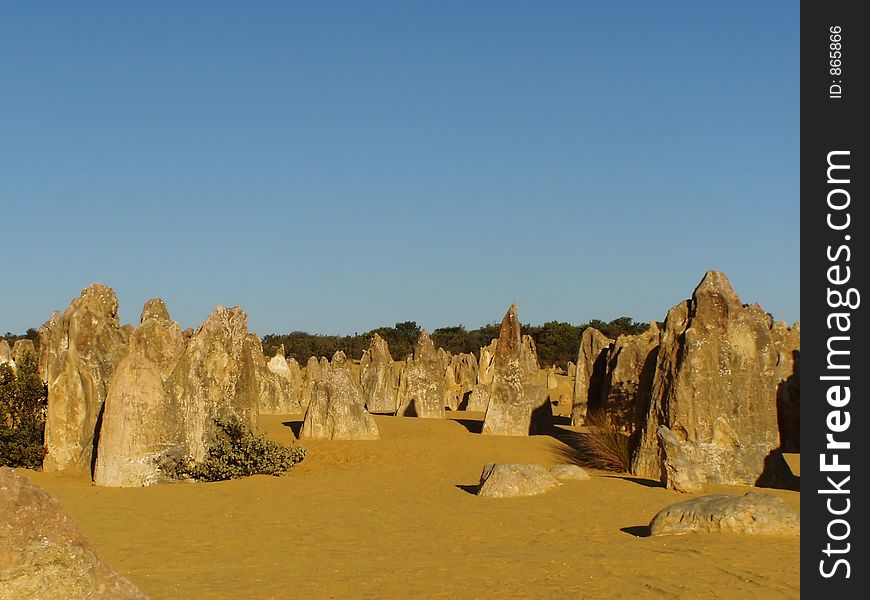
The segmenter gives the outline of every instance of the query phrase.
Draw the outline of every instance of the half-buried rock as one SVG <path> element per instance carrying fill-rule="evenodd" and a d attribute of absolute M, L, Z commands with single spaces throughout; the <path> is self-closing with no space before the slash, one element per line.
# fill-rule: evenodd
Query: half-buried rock
<path fill-rule="evenodd" d="M 562 481 L 573 480 L 582 481 L 591 479 L 590 475 L 582 468 L 577 465 L 569 464 L 561 464 L 550 467 L 550 472 L 557 480 Z"/>
<path fill-rule="evenodd" d="M 377 427 L 372 416 L 366 411 L 361 387 L 354 378 L 349 368 L 344 353 L 339 351 L 334 356 L 330 367 L 316 380 L 300 434 L 301 439 L 360 440 L 380 438 Z"/>
<path fill-rule="evenodd" d="M 0 468 L 0 596 L 3 600 L 22 599 L 61 600 L 147 600 L 147 596 L 129 581 L 102 562 L 71 518 L 64 513 L 57 501 L 25 477 L 8 468 Z"/>
<path fill-rule="evenodd" d="M 487 464 L 482 471 L 479 488 L 477 493 L 478 497 L 505 497 L 528 496 L 543 494 L 561 485 L 549 470 L 539 464 Z"/>
<path fill-rule="evenodd" d="M 650 522 L 650 535 L 733 532 L 733 533 L 798 535 L 800 530 L 799 517 L 778 497 L 768 494 L 751 492 L 742 496 L 727 494 L 716 494 L 703 496 L 675 504 L 660 511 Z"/>

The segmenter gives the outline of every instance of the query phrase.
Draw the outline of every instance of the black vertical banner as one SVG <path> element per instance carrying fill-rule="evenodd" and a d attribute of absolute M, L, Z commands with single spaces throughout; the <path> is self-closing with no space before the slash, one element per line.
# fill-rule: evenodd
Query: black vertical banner
<path fill-rule="evenodd" d="M 866 284 L 870 267 L 866 250 L 870 227 L 868 185 L 870 158 L 867 147 L 870 100 L 867 91 L 870 68 L 867 49 L 870 38 L 870 21 L 862 17 L 863 2 L 814 1 L 801 3 L 801 322 L 801 593 L 808 598 L 867 598 L 870 567 L 867 558 L 868 533 L 866 529 L 868 459 L 870 432 L 870 362 L 867 351 L 870 292 Z"/>

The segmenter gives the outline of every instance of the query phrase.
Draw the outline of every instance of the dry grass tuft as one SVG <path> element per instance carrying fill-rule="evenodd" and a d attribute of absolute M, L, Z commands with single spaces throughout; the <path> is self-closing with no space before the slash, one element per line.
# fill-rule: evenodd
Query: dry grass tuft
<path fill-rule="evenodd" d="M 621 431 L 616 427 L 604 411 L 596 411 L 586 416 L 587 431 L 574 433 L 562 439 L 570 447 L 562 449 L 563 457 L 582 467 L 610 471 L 627 473 L 630 469 L 630 438 L 628 434 Z"/>

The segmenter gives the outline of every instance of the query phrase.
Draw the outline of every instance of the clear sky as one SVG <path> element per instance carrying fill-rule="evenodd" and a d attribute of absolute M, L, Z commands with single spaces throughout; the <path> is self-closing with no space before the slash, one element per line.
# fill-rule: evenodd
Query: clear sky
<path fill-rule="evenodd" d="M 0 222 L 5 247 L 0 295 L 0 331 L 20 332 L 42 323 L 93 281 L 112 285 L 120 297 L 122 322 L 136 322 L 145 299 L 160 296 L 183 327 L 196 326 L 217 304 L 245 307 L 254 332 L 354 333 L 408 319 L 430 328 L 463 323 L 470 328 L 499 319 L 512 302 L 518 302 L 522 322 L 609 320 L 626 314 L 640 320 L 663 319 L 669 307 L 687 297 L 708 268 L 726 271 L 743 302 L 757 302 L 779 319 L 799 321 L 799 7 L 797 2 L 400 2 L 18 2 L 0 6 Z"/>

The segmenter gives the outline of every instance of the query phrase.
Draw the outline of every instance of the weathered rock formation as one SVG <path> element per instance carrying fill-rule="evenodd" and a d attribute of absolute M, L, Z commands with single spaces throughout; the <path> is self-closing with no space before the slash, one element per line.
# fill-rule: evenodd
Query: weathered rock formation
<path fill-rule="evenodd" d="M 537 358 L 529 354 L 535 350 L 530 337 L 527 341 L 521 336 L 516 304 L 513 304 L 503 318 L 493 360 L 493 378 L 491 399 L 487 407 L 482 434 L 522 436 L 530 434 L 533 424 L 533 413 L 537 413 L 534 425 L 546 426 L 552 419 L 552 412 L 546 394 L 545 381 L 541 382 L 537 374 Z"/>
<path fill-rule="evenodd" d="M 626 432 L 632 432 L 636 424 L 644 418 L 649 408 L 650 394 L 655 369 L 660 333 L 657 325 L 654 321 L 646 332 L 635 335 L 622 335 L 607 348 L 603 380 L 600 385 L 598 397 L 589 398 L 588 413 L 600 411 L 619 429 Z"/>
<path fill-rule="evenodd" d="M 776 392 L 780 377 L 777 369 L 778 351 L 772 335 L 770 317 L 756 305 L 742 305 L 724 274 L 710 270 L 695 290 L 691 300 L 680 303 L 670 310 L 663 327 L 652 387 L 650 406 L 641 428 L 639 441 L 632 457 L 632 472 L 637 475 L 660 480 L 671 486 L 678 480 L 727 484 L 755 484 L 764 470 L 765 460 L 779 445 L 776 409 Z M 693 466 L 693 473 L 687 478 L 663 468 L 663 464 L 678 465 L 684 460 Z M 663 424 L 673 435 L 672 444 L 660 444 L 658 431 Z M 675 448 L 680 457 L 672 456 Z"/>
<path fill-rule="evenodd" d="M 275 355 L 265 363 L 266 371 L 258 369 L 263 389 L 260 398 L 259 408 L 260 414 L 294 414 L 302 411 L 302 395 L 304 383 L 300 367 L 293 357 L 288 360 L 284 354 L 284 348 L 282 344 Z M 259 363 L 256 357 L 252 359 Z"/>
<path fill-rule="evenodd" d="M 72 519 L 64 512 L 57 501 L 25 477 L 8 468 L 0 467 L 0 599 L 81 600 L 147 600 L 147 596 L 128 580 L 101 561 Z"/>
<path fill-rule="evenodd" d="M 310 404 L 306 413 L 300 435 L 301 439 L 359 440 L 370 439 L 377 439 L 379 435 L 375 421 L 366 410 L 362 389 L 351 374 L 344 353 L 339 351 L 333 358 L 329 369 L 323 371 L 314 383 Z"/>
<path fill-rule="evenodd" d="M 600 395 L 607 361 L 606 350 L 613 341 L 593 327 L 587 327 L 582 333 L 577 362 L 575 369 L 575 381 L 572 417 L 572 424 L 576 426 L 584 424 L 590 401 L 594 402 Z"/>
<path fill-rule="evenodd" d="M 366 407 L 369 413 L 380 413 L 395 414 L 397 407 L 397 384 L 393 374 L 393 360 L 387 342 L 376 333 L 373 337 L 369 347 L 364 356 L 362 362 L 361 383 Z"/>
<path fill-rule="evenodd" d="M 95 484 L 107 486 L 142 486 L 163 480 L 158 464 L 167 456 L 183 455 L 200 462 L 205 456 L 216 419 L 236 418 L 251 429 L 256 429 L 260 401 L 276 393 L 279 377 L 268 370 L 259 339 L 247 331 L 247 314 L 240 308 L 217 307 L 188 341 L 171 319 L 162 300 L 154 299 L 145 304 L 139 326 L 131 336 L 127 351 L 111 380 L 104 410 L 94 473 Z"/>
<path fill-rule="evenodd" d="M 733 533 L 762 534 L 799 535 L 800 529 L 799 517 L 779 498 L 768 494 L 751 492 L 741 496 L 726 494 L 719 494 L 697 497 L 665 508 L 654 517 L 650 523 L 650 535 L 729 532 Z"/>
<path fill-rule="evenodd" d="M 14 366 L 11 349 L 8 343 L 4 338 L 0 342 L 0 365 L 5 364 L 9 364 Z"/>
<path fill-rule="evenodd" d="M 11 353 L 13 362 L 20 365 L 28 357 L 35 362 L 38 361 L 38 354 L 32 340 L 28 339 L 19 339 L 14 342 Z"/>
<path fill-rule="evenodd" d="M 528 496 L 542 494 L 558 487 L 560 483 L 546 468 L 539 464 L 487 464 L 482 471 L 477 497 L 507 497 Z"/>
<path fill-rule="evenodd" d="M 492 385 L 494 376 L 494 358 L 498 340 L 492 340 L 491 344 L 480 349 L 480 359 L 478 365 L 478 378 L 477 383 L 481 385 Z"/>
<path fill-rule="evenodd" d="M 48 400 L 45 435 L 46 456 L 42 465 L 47 472 L 65 469 L 90 470 L 96 447 L 98 427 L 111 378 L 119 361 L 126 352 L 129 330 L 120 326 L 118 318 L 118 301 L 113 289 L 100 284 L 93 284 L 83 290 L 62 315 L 56 311 L 40 329 L 40 372 L 48 387 Z"/>
<path fill-rule="evenodd" d="M 780 438 L 780 447 L 783 452 L 794 453 L 800 452 L 800 324 L 796 323 L 790 330 L 784 322 L 775 322 L 771 331 L 778 352 L 777 367 L 777 374 L 778 382 L 776 401 Z"/>
<path fill-rule="evenodd" d="M 117 366 L 108 389 L 100 431 L 94 474 L 95 484 L 105 486 L 138 486 L 152 484 L 164 479 L 157 465 L 166 452 L 183 444 L 185 422 L 180 405 L 167 383 L 185 349 L 185 342 L 179 327 L 170 317 L 162 300 L 149 300 L 143 309 L 139 325 L 131 335 L 126 354 Z"/>
<path fill-rule="evenodd" d="M 443 366 L 443 360 L 438 354 L 427 332 L 424 328 L 415 347 L 413 358 L 405 362 L 400 381 L 398 397 L 398 409 L 397 414 L 405 416 L 415 416 L 425 418 L 445 418 L 443 384 L 446 367 Z"/>

